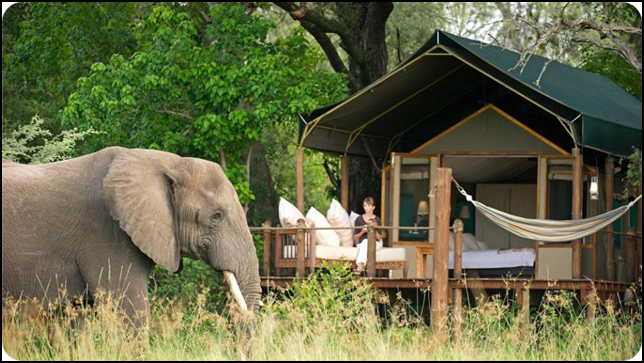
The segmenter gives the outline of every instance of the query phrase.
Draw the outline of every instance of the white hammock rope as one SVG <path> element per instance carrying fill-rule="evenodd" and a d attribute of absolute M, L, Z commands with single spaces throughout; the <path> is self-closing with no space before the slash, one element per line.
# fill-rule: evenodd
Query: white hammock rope
<path fill-rule="evenodd" d="M 642 194 L 627 205 L 621 207 L 600 215 L 584 219 L 574 220 L 552 220 L 530 219 L 509 214 L 490 207 L 476 201 L 460 186 L 456 180 L 452 179 L 456 187 L 462 195 L 466 197 L 467 201 L 471 202 L 479 212 L 504 229 L 520 237 L 543 242 L 567 242 L 579 239 L 597 232 L 612 223 L 624 214 L 642 198 Z"/>

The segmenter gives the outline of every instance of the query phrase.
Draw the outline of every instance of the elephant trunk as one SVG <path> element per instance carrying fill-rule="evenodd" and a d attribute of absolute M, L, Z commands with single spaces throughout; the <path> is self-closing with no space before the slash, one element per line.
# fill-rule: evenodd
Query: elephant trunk
<path fill-rule="evenodd" d="M 245 311 L 258 312 L 261 299 L 261 292 L 259 272 L 259 265 L 254 246 L 250 243 L 245 244 L 244 252 L 240 252 L 237 247 L 233 248 L 233 246 L 240 246 L 234 243 L 213 243 L 209 251 L 209 261 L 212 267 L 223 272 L 225 281 L 236 303 Z M 249 234 L 248 239 L 252 241 Z"/>

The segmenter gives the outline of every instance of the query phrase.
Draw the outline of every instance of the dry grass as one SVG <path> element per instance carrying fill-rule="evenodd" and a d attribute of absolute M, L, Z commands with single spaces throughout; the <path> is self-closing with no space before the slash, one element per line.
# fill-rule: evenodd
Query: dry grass
<path fill-rule="evenodd" d="M 127 325 L 113 298 L 104 293 L 94 307 L 60 308 L 56 315 L 36 310 L 27 301 L 8 302 L 3 313 L 2 338 L 8 355 L 20 360 L 326 360 L 621 360 L 631 359 L 639 350 L 641 345 L 641 302 L 637 301 L 633 314 L 623 315 L 611 306 L 602 306 L 595 325 L 590 325 L 585 318 L 585 313 L 570 294 L 548 294 L 535 314 L 530 335 L 521 338 L 511 301 L 495 299 L 465 312 L 462 340 L 457 344 L 438 345 L 429 329 L 413 312 L 410 306 L 399 298 L 389 304 L 386 323 L 374 311 L 372 290 L 360 280 L 351 279 L 341 268 L 323 275 L 323 281 L 305 280 L 281 294 L 266 296 L 261 314 L 253 318 L 239 312 L 233 307 L 223 314 L 212 313 L 206 305 L 207 290 L 190 302 L 152 299 L 150 328 L 136 331 Z M 76 326 L 82 316 L 85 325 L 80 329 Z"/>

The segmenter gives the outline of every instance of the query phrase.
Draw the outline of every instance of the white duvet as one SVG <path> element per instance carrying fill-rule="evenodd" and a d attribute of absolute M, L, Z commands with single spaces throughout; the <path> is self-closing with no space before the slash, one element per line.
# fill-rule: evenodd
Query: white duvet
<path fill-rule="evenodd" d="M 527 249 L 511 250 L 489 250 L 467 251 L 463 251 L 463 269 L 492 269 L 505 268 L 528 267 L 533 267 L 536 259 L 536 254 L 534 249 L 528 248 Z M 450 250 L 449 265 L 450 270 L 454 268 L 454 253 Z"/>

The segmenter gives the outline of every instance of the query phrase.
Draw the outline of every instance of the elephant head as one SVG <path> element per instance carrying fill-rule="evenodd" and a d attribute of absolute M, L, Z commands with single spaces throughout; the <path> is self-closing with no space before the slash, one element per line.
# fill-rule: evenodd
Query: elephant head
<path fill-rule="evenodd" d="M 202 260 L 211 265 L 215 270 L 223 272 L 230 289 L 239 304 L 256 312 L 259 308 L 261 293 L 258 261 L 252 237 L 248 228 L 246 216 L 233 186 L 218 164 L 200 159 L 180 157 L 176 155 L 159 151 L 137 149 L 124 151 L 113 160 L 103 181 L 103 198 L 111 216 L 119 222 L 120 228 L 126 232 L 138 248 L 155 262 L 171 272 L 178 272 L 182 256 Z"/>

